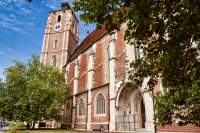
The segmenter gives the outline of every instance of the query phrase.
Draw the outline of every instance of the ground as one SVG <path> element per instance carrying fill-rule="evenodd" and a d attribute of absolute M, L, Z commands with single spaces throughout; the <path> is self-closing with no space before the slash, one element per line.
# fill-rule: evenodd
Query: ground
<path fill-rule="evenodd" d="M 13 131 L 1 132 L 0 130 L 0 133 L 83 133 L 83 131 L 73 131 L 75 130 L 71 131 L 73 130 L 58 129 L 49 129 L 39 130 L 35 129 L 37 130 L 23 130 Z"/>

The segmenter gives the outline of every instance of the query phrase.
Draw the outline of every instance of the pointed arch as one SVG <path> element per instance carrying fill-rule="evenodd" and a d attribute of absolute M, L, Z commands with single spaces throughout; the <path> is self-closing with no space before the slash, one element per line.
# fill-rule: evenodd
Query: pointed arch
<path fill-rule="evenodd" d="M 79 116 L 84 116 L 85 114 L 85 103 L 83 98 L 80 98 L 79 105 L 79 114 L 78 112 Z"/>
<path fill-rule="evenodd" d="M 52 66 L 55 67 L 56 67 L 57 63 L 57 60 L 56 55 L 53 55 L 52 58 Z"/>
<path fill-rule="evenodd" d="M 96 97 L 96 114 L 105 114 L 105 99 L 103 95 L 104 94 L 99 93 Z"/>

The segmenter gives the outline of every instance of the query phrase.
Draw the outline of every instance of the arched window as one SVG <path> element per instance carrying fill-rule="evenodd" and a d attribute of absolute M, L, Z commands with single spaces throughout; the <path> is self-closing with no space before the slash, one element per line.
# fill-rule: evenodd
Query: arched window
<path fill-rule="evenodd" d="M 57 48 L 58 46 L 58 40 L 56 39 L 54 43 L 53 48 Z"/>
<path fill-rule="evenodd" d="M 96 114 L 105 114 L 105 100 L 103 95 L 101 94 L 99 94 L 96 99 Z"/>
<path fill-rule="evenodd" d="M 79 104 L 79 115 L 81 116 L 85 115 L 85 104 L 83 98 L 81 98 Z"/>
<path fill-rule="evenodd" d="M 58 19 L 57 21 L 60 22 L 61 20 L 61 14 L 60 16 L 59 14 Z"/>
<path fill-rule="evenodd" d="M 57 60 L 55 54 L 52 58 L 52 63 L 53 67 L 56 67 Z"/>
<path fill-rule="evenodd" d="M 71 106 L 69 102 L 67 102 L 66 107 L 67 110 L 70 110 L 71 108 Z"/>

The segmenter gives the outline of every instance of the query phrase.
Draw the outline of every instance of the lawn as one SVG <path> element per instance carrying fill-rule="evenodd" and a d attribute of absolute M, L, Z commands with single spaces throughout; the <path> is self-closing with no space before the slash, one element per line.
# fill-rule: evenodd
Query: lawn
<path fill-rule="evenodd" d="M 10 131 L 5 132 L 8 133 L 81 133 L 82 132 L 83 133 L 83 131 L 70 130 L 64 129 L 40 129 L 42 130 L 38 129 L 34 129 L 36 130 L 24 130 Z"/>
<path fill-rule="evenodd" d="M 5 133 L 65 133 L 70 131 L 64 130 L 18 130 L 16 131 L 8 131 Z"/>

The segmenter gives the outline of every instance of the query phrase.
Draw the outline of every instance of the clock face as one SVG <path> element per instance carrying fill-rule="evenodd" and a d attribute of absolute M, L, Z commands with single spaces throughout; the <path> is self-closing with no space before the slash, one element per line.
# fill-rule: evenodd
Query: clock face
<path fill-rule="evenodd" d="M 61 30 L 62 26 L 62 24 L 60 23 L 58 23 L 54 25 L 54 30 L 57 31 Z"/>

